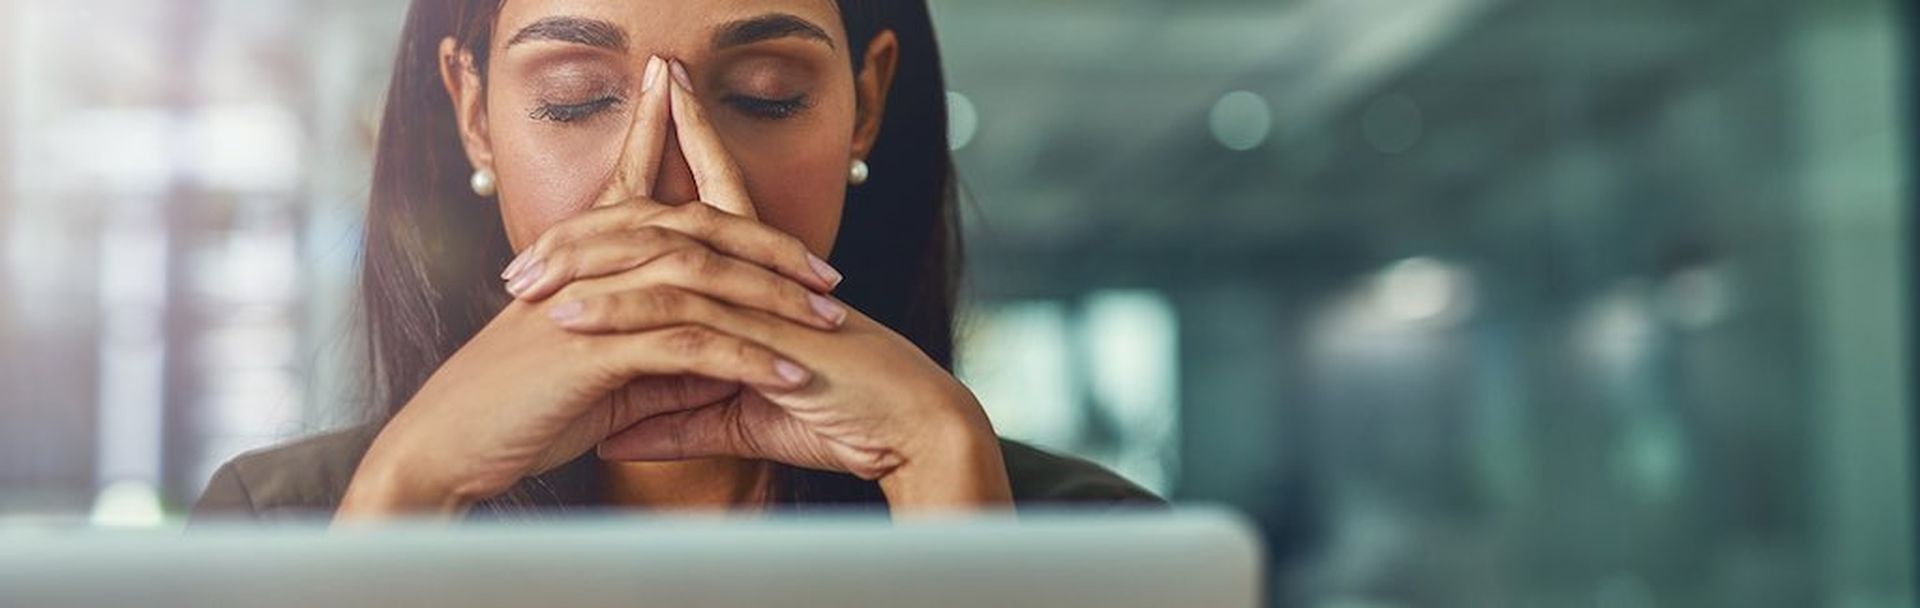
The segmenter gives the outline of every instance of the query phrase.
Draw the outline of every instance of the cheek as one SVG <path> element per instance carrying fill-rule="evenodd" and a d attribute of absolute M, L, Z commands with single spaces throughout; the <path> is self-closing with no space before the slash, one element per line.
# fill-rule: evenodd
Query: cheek
<path fill-rule="evenodd" d="M 530 244 L 555 223 L 590 207 L 598 195 L 605 179 L 606 168 L 617 162 L 619 138 L 605 136 L 588 129 L 562 134 L 520 120 L 494 126 L 492 137 L 495 171 L 499 178 L 501 214 L 509 239 L 517 252 Z"/>
<path fill-rule="evenodd" d="M 839 228 L 846 190 L 846 175 L 849 152 L 843 136 L 836 139 L 821 134 L 783 145 L 767 145 L 763 142 L 733 147 L 762 220 L 770 226 L 799 238 L 812 250 L 823 257 L 830 253 Z"/>

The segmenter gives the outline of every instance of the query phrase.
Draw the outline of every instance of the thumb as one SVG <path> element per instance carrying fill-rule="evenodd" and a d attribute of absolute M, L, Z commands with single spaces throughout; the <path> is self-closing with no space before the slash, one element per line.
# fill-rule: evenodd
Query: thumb
<path fill-rule="evenodd" d="M 607 427 L 600 437 L 605 438 L 616 434 L 647 418 L 667 413 L 685 411 L 721 402 L 738 400 L 742 387 L 736 383 L 689 375 L 649 376 L 635 379 L 612 393 L 609 399 L 610 412 L 607 418 Z"/>
<path fill-rule="evenodd" d="M 670 124 L 667 64 L 660 57 L 656 56 L 650 58 L 642 77 L 642 92 L 622 143 L 619 157 L 613 167 L 595 207 L 612 205 L 636 198 L 649 196 L 657 179 L 665 152 L 665 141 Z"/>
<path fill-rule="evenodd" d="M 739 398 L 699 408 L 664 414 L 645 419 L 599 444 L 598 453 L 602 459 L 629 461 L 667 461 L 719 457 L 777 460 L 793 464 L 794 448 L 800 447 L 811 434 L 800 422 L 764 400 L 747 398 L 744 394 Z M 828 464 L 830 459 L 802 458 Z"/>

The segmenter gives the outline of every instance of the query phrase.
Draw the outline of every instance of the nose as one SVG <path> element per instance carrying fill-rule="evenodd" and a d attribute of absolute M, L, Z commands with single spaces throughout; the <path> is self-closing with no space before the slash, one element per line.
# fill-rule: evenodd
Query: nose
<path fill-rule="evenodd" d="M 598 198 L 596 205 L 614 204 L 637 197 L 642 197 L 668 204 L 680 204 L 698 200 L 699 194 L 693 172 L 675 132 L 674 117 L 663 81 L 665 65 L 657 58 L 652 58 L 647 69 L 651 87 L 631 116 L 604 190 Z"/>

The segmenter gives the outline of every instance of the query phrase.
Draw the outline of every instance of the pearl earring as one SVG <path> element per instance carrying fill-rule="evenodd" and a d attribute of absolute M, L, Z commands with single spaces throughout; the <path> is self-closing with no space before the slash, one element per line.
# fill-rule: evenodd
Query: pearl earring
<path fill-rule="evenodd" d="M 495 174 L 489 169 L 481 168 L 473 173 L 470 180 L 470 187 L 476 195 L 485 198 L 491 198 L 497 194 L 497 183 Z"/>
<path fill-rule="evenodd" d="M 857 186 L 865 184 L 870 179 L 870 166 L 863 160 L 856 159 L 851 162 L 848 180 L 850 184 Z"/>

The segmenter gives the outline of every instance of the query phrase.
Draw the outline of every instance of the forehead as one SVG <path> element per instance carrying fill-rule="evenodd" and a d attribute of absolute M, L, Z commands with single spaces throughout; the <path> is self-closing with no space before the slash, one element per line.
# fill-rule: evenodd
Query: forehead
<path fill-rule="evenodd" d="M 505 0 L 493 29 L 493 47 L 498 48 L 524 28 L 546 18 L 561 16 L 590 18 L 610 23 L 621 28 L 633 55 L 693 56 L 706 49 L 716 30 L 726 24 L 772 14 L 787 14 L 812 23 L 830 35 L 840 48 L 844 48 L 847 36 L 842 25 L 837 4 L 834 0 Z"/>

